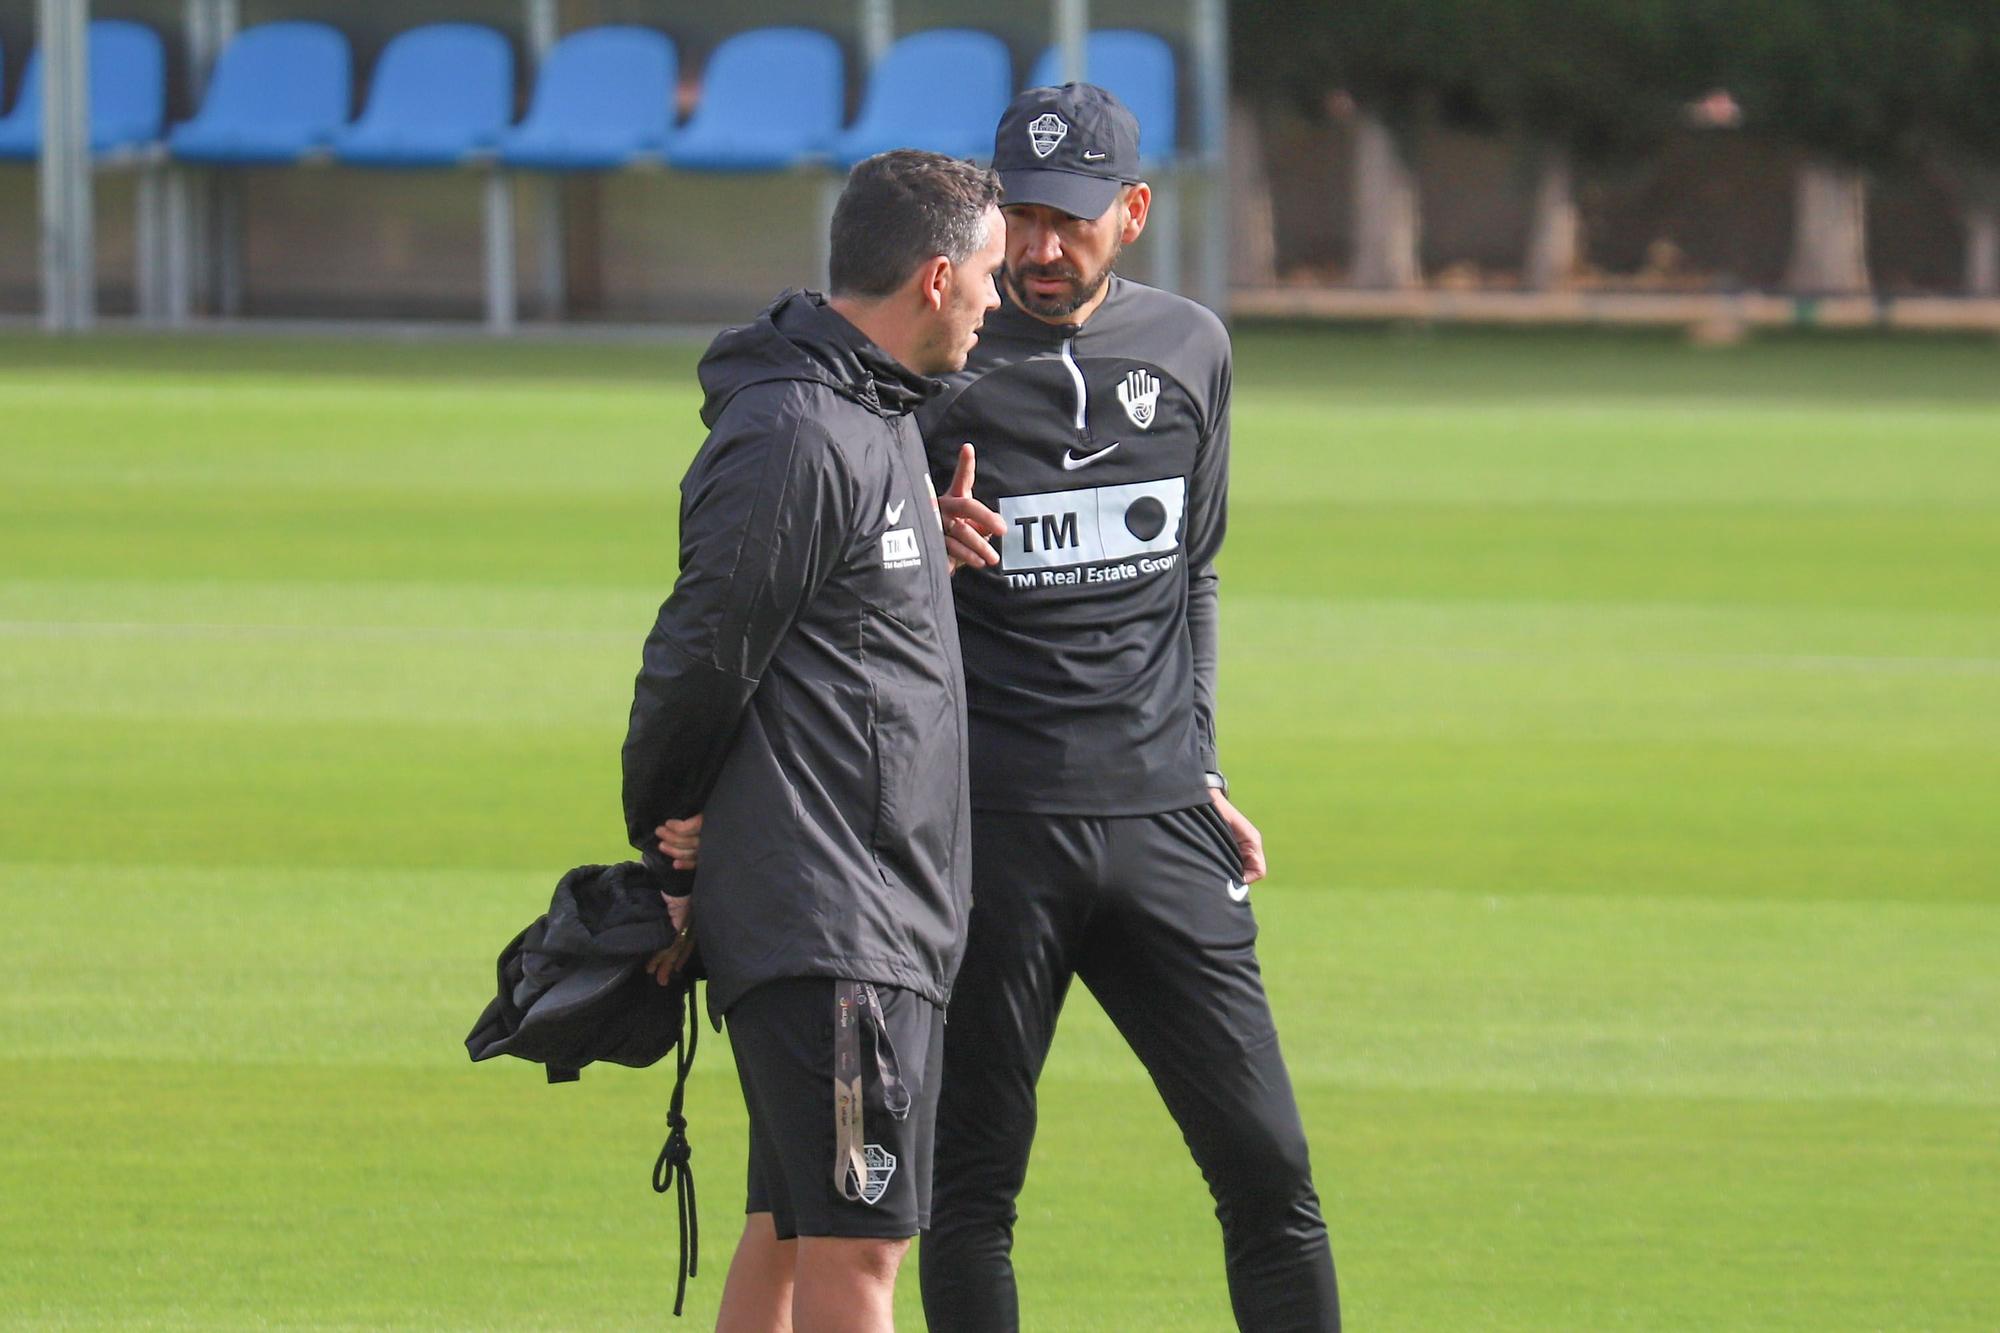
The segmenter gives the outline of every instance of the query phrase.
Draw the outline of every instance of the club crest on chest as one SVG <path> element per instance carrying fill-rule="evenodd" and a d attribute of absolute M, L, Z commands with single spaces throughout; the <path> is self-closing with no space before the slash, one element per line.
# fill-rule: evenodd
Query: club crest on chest
<path fill-rule="evenodd" d="M 1116 394 L 1128 418 L 1136 428 L 1143 430 L 1148 429 L 1155 418 L 1160 386 L 1158 378 L 1144 370 L 1134 370 L 1127 375 L 1119 385 Z"/>

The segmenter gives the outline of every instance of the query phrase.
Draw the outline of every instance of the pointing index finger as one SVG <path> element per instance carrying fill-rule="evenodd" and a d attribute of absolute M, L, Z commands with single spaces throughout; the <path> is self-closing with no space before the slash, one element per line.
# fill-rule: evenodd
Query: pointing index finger
<path fill-rule="evenodd" d="M 976 469 L 976 458 L 974 446 L 969 442 L 962 445 L 953 479 L 946 494 L 956 497 L 969 497 L 972 492 Z"/>

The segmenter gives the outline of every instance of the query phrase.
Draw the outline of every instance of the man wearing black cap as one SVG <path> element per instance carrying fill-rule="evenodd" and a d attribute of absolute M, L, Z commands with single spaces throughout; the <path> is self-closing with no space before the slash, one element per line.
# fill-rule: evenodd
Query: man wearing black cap
<path fill-rule="evenodd" d="M 966 675 L 972 776 L 973 906 L 968 951 L 950 1008 L 936 1149 L 933 1223 L 920 1250 L 924 1304 L 932 1327 L 961 1333 L 1018 1326 L 1010 1243 L 1036 1119 L 1035 1087 L 1071 977 L 1081 977 L 1147 1067 L 1211 1188 L 1223 1230 L 1230 1295 L 1239 1325 L 1258 1332 L 1338 1328 L 1336 1281 L 1301 1124 L 1257 965 L 1249 888 L 1266 870 L 1260 834 L 1229 802 L 1215 751 L 1216 558 L 1225 528 L 1231 359 L 1226 330 L 1206 308 L 1115 275 L 1117 254 L 1144 231 L 1151 191 L 1140 179 L 1139 125 L 1105 89 L 1077 84 L 1025 91 L 1001 119 L 994 149 L 1008 231 L 1002 300 L 966 367 L 918 411 L 934 478 L 950 478 L 966 443 L 978 451 L 973 497 L 944 499 L 948 549 L 968 566 L 954 583 Z"/>

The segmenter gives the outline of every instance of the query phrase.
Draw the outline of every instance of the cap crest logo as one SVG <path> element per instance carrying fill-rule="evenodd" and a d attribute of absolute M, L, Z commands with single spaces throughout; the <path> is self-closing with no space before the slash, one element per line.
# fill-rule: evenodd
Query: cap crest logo
<path fill-rule="evenodd" d="M 1033 151 L 1038 159 L 1047 159 L 1066 136 L 1069 128 L 1068 124 L 1054 113 L 1044 113 L 1028 124 L 1028 133 Z"/>

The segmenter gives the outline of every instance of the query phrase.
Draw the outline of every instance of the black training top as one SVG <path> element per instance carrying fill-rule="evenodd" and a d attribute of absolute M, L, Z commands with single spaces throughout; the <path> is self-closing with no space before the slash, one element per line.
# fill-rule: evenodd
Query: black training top
<path fill-rule="evenodd" d="M 988 318 L 968 366 L 917 411 L 937 489 L 948 486 L 964 442 L 977 448 L 975 496 L 1007 519 L 998 569 L 961 569 L 954 582 L 968 701 L 973 806 L 986 809 L 1100 815 L 1146 815 L 1206 801 L 1205 771 L 1217 768 L 1213 712 L 1216 657 L 1216 579 L 1212 566 L 1225 534 L 1231 357 L 1227 332 L 1213 313 L 1189 299 L 1112 276 L 1105 300 L 1083 325 L 1051 326 L 1007 303 Z"/>

